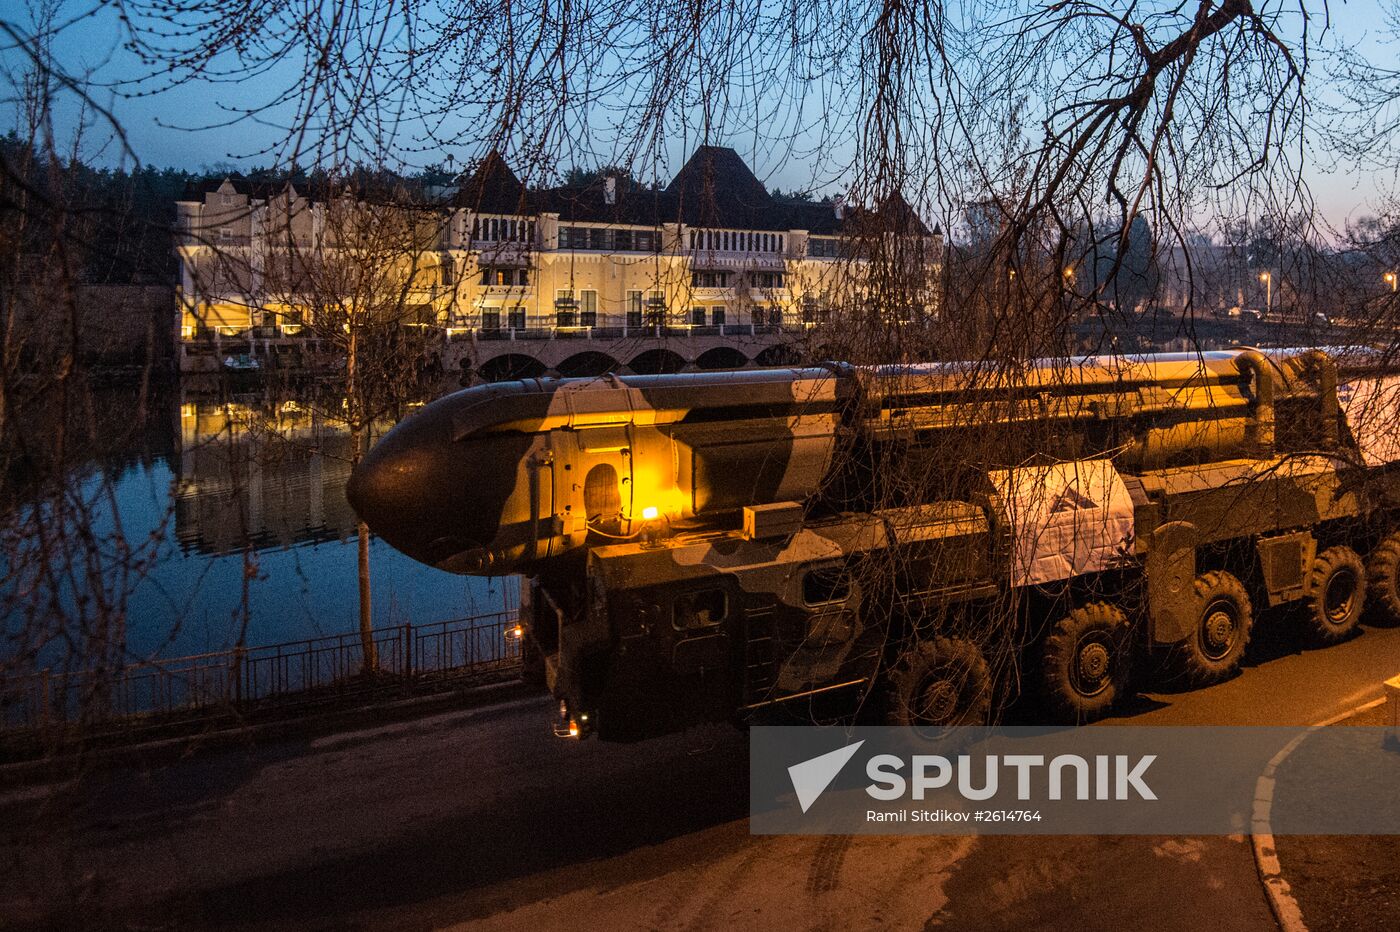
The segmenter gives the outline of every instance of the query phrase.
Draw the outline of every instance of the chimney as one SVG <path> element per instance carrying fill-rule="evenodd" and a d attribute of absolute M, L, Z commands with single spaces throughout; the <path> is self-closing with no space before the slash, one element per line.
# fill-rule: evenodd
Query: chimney
<path fill-rule="evenodd" d="M 833 209 L 835 218 L 839 220 L 844 218 L 844 209 L 845 205 L 844 200 L 844 196 L 839 195 L 834 199 Z"/>
<path fill-rule="evenodd" d="M 615 205 L 617 201 L 617 177 L 610 174 L 605 177 L 604 184 L 604 197 L 606 205 Z"/>

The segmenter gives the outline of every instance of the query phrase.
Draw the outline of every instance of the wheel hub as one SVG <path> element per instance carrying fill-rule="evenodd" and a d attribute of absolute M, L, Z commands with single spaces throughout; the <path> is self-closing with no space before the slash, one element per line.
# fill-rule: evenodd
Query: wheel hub
<path fill-rule="evenodd" d="M 1108 649 L 1101 643 L 1094 642 L 1086 645 L 1081 649 L 1078 659 L 1078 668 L 1081 680 L 1091 686 L 1100 684 L 1106 678 L 1111 660 Z"/>
<path fill-rule="evenodd" d="M 1234 638 L 1236 625 L 1233 614 L 1223 609 L 1217 609 L 1208 615 L 1204 624 L 1204 633 L 1207 646 L 1214 651 L 1223 651 L 1231 645 Z"/>
<path fill-rule="evenodd" d="M 921 692 L 921 700 L 918 718 L 923 721 L 934 724 L 942 724 L 952 719 L 958 706 L 958 691 L 954 683 L 946 679 L 936 679 L 926 684 Z"/>

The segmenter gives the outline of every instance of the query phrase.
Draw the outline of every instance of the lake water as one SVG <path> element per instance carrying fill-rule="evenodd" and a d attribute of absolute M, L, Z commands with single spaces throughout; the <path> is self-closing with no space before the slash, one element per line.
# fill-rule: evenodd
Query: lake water
<path fill-rule="evenodd" d="M 0 456 L 0 634 L 0 673 L 56 665 L 91 666 L 94 656 L 121 663 L 148 657 L 174 657 L 244 646 L 268 645 L 356 631 L 358 614 L 355 517 L 344 497 L 351 442 L 337 420 L 338 398 L 260 388 L 244 392 L 226 384 L 141 398 L 131 388 L 98 390 L 47 405 L 43 395 L 10 417 L 10 446 Z M 442 622 L 501 610 L 518 600 L 518 578 L 482 579 L 455 576 L 419 565 L 376 540 L 370 548 L 374 626 Z M 50 525 L 70 522 L 75 511 L 95 532 L 98 543 L 86 550 L 71 532 L 55 543 L 44 536 Z M 124 580 L 112 569 L 118 541 L 134 543 L 148 560 Z M 93 596 L 118 591 L 124 596 L 115 609 L 95 612 Z M 42 460 L 64 449 L 58 466 Z M 52 523 L 43 508 L 66 514 Z M 16 522 L 29 509 L 29 526 Z"/>
<path fill-rule="evenodd" d="M 123 410 L 134 403 L 129 394 L 109 393 L 95 396 L 111 435 L 98 440 L 90 457 L 72 466 L 98 532 L 139 543 L 152 558 L 134 578 L 124 610 L 125 657 L 180 656 L 245 644 L 256 646 L 356 631 L 358 617 L 355 517 L 343 494 L 349 470 L 350 437 L 326 414 L 326 404 L 283 398 L 225 396 L 217 399 L 178 395 L 151 402 L 139 430 L 120 430 Z M 518 579 L 478 579 L 451 575 L 414 562 L 375 539 L 371 547 L 372 604 L 375 627 L 443 621 L 500 610 L 517 599 Z M 6 628 L 14 650 L 22 600 L 8 592 Z M 65 586 L 65 599 L 84 589 L 82 582 Z M 45 654 L 60 650 L 51 636 Z M 19 584 L 11 572 L 7 585 Z"/>

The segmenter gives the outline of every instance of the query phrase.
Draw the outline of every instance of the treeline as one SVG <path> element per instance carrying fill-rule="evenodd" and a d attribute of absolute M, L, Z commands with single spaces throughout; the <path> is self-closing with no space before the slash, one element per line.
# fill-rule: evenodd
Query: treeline
<path fill-rule="evenodd" d="M 10 257 L 6 271 L 11 275 L 51 281 L 61 273 L 75 284 L 173 284 L 177 271 L 171 236 L 176 217 L 175 204 L 189 184 L 236 174 L 256 183 L 275 184 L 289 181 L 309 187 L 328 185 L 332 180 L 327 172 L 263 168 L 241 171 L 228 166 L 196 172 L 172 167 L 96 168 L 76 159 L 52 158 L 12 131 L 0 139 L 0 255 Z M 435 164 L 409 176 L 385 168 L 362 166 L 336 176 L 335 182 L 364 188 L 418 190 L 455 183 L 455 174 Z"/>
<path fill-rule="evenodd" d="M 0 249 L 18 261 L 15 274 L 51 277 L 61 268 L 76 284 L 160 284 L 172 282 L 176 269 L 169 236 L 175 216 L 174 202 L 195 174 L 174 168 L 141 167 L 133 169 L 94 168 L 76 159 L 65 161 L 45 155 L 30 142 L 12 132 L 0 139 Z"/>

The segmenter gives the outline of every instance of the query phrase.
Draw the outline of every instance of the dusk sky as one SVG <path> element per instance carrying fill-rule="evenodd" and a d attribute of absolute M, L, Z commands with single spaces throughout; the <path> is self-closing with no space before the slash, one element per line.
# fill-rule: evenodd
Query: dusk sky
<path fill-rule="evenodd" d="M 124 128 L 137 157 L 144 163 L 195 170 L 225 165 L 248 167 L 273 161 L 267 153 L 285 134 L 264 117 L 233 120 L 225 107 L 250 107 L 272 98 L 297 77 L 284 69 L 276 69 L 239 83 L 193 83 L 139 97 L 115 97 L 99 90 L 97 99 L 108 103 Z M 1338 162 L 1314 144 L 1306 175 L 1325 219 L 1334 225 L 1374 212 L 1378 193 L 1394 186 L 1395 176 Z M 74 74 L 91 67 L 97 82 L 128 79 L 143 73 L 140 63 L 120 46 L 113 11 L 106 9 L 70 25 L 62 33 L 56 50 Z M 707 141 L 736 147 L 770 189 L 814 189 L 823 194 L 839 190 L 839 180 L 830 176 L 831 166 L 814 167 L 808 159 L 791 155 L 786 147 L 763 142 L 751 127 L 722 127 Z M 1324 49 L 1340 43 L 1363 49 L 1375 60 L 1384 60 L 1395 48 L 1384 40 L 1385 19 L 1378 0 L 1353 0 L 1332 4 L 1332 28 L 1319 44 Z M 672 137 L 656 166 L 637 166 L 637 174 L 668 179 L 701 138 L 693 134 L 688 138 Z M 99 124 L 88 134 L 84 147 L 85 158 L 100 164 L 116 164 L 121 154 L 108 129 Z M 467 146 L 407 154 L 405 159 L 410 168 L 443 160 L 450 154 L 458 167 L 481 154 Z M 1311 84 L 1314 94 L 1332 93 L 1326 85 L 1327 55 L 1314 57 Z M 70 97 L 67 109 L 60 112 L 59 128 L 72 131 L 76 113 Z M 6 67 L 16 66 L 14 51 L 0 52 Z M 560 157 L 560 170 L 588 159 Z M 417 142 L 411 129 L 404 138 L 411 145 Z M 834 163 L 842 163 L 838 143 Z"/>
<path fill-rule="evenodd" d="M 944 932 L 1296 932 L 1400 927 L 1400 0 L 0 0 L 0 929 L 451 929 L 469 932 L 809 932 L 934 929 Z"/>

